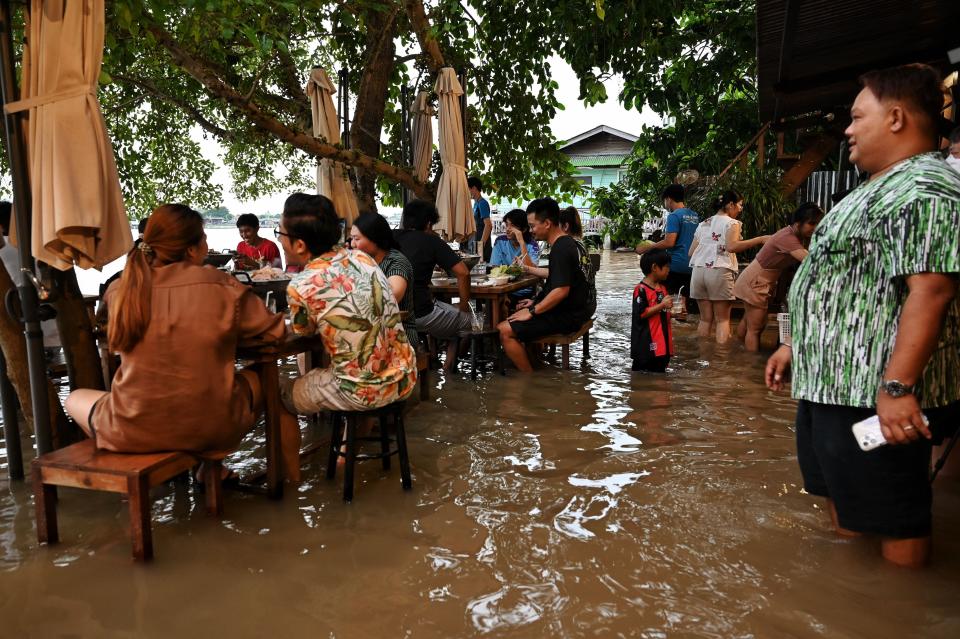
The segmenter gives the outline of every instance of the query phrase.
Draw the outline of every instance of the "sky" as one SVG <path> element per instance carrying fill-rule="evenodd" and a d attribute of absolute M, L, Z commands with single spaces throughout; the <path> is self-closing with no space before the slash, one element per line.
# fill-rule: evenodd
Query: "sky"
<path fill-rule="evenodd" d="M 606 82 L 607 93 L 610 97 L 606 103 L 587 108 L 578 99 L 579 83 L 572 69 L 560 58 L 554 57 L 549 60 L 559 87 L 557 92 L 559 100 L 567 108 L 558 112 L 552 123 L 553 133 L 558 140 L 568 139 L 600 125 L 606 125 L 637 136 L 644 124 L 658 124 L 661 118 L 648 109 L 641 113 L 634 110 L 626 110 L 616 101 L 622 87 L 622 78 L 613 78 Z M 202 141 L 204 155 L 219 167 L 214 175 L 214 181 L 223 186 L 224 204 L 234 215 L 249 212 L 257 214 L 279 213 L 287 194 L 283 193 L 250 201 L 239 201 L 232 191 L 232 184 L 228 171 L 218 162 L 219 147 L 214 141 Z"/>

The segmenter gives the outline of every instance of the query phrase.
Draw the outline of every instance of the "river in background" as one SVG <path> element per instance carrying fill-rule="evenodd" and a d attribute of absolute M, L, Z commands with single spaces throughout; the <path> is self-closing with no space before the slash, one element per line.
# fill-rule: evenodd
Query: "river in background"
<path fill-rule="evenodd" d="M 529 376 L 435 376 L 431 402 L 416 408 L 407 421 L 415 487 L 408 493 L 401 491 L 398 472 L 361 463 L 353 504 L 340 501 L 340 482 L 326 482 L 322 455 L 307 465 L 303 484 L 277 503 L 255 494 L 228 493 L 223 520 L 206 517 L 202 501 L 181 484 L 157 490 L 153 513 L 156 560 L 149 566 L 130 562 L 126 507 L 115 496 L 60 489 L 60 546 L 37 546 L 29 486 L 0 480 L 0 637 L 322 636 L 327 637 L 712 637 L 883 638 L 960 636 L 960 481 L 939 479 L 935 499 L 935 566 L 915 573 L 885 565 L 870 541 L 835 539 L 819 501 L 801 492 L 791 427 L 796 404 L 785 395 L 768 393 L 761 381 L 764 356 L 699 342 L 688 327 L 677 328 L 677 355 L 667 376 L 629 373 L 630 292 L 641 277 L 635 256 L 606 253 L 598 279 L 599 302 L 589 365 L 573 372 L 549 367 Z M 262 467 L 261 438 L 255 434 L 229 462 L 246 472 Z"/>

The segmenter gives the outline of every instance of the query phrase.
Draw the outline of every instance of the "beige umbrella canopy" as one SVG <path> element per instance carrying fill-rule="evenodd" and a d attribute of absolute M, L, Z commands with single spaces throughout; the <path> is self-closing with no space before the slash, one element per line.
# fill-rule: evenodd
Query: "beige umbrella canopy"
<path fill-rule="evenodd" d="M 335 145 L 341 143 L 337 114 L 334 107 L 332 97 L 336 90 L 323 67 L 315 67 L 311 72 L 306 88 L 311 104 L 313 133 L 314 137 L 323 138 L 327 143 Z M 358 215 L 358 207 L 355 195 L 344 165 L 339 162 L 324 158 L 319 161 L 317 172 L 317 187 L 318 193 L 327 197 L 332 201 L 338 216 L 346 221 L 347 226 L 351 225 Z"/>
<path fill-rule="evenodd" d="M 100 267 L 126 253 L 132 247 L 132 233 L 126 216 L 112 147 L 106 131 L 96 94 L 104 41 L 104 0 L 94 0 L 47 2 L 32 0 L 27 41 L 30 45 L 24 50 L 22 100 L 8 104 L 7 112 L 29 110 L 26 133 L 32 200 L 32 255 L 63 271 L 75 265 L 85 268 Z"/>
<path fill-rule="evenodd" d="M 433 142 L 432 119 L 434 111 L 430 104 L 428 91 L 420 91 L 411 107 L 412 119 L 411 133 L 413 142 L 413 162 L 414 176 L 422 182 L 427 182 L 433 153 Z"/>
<path fill-rule="evenodd" d="M 476 232 L 466 175 L 464 142 L 459 97 L 464 94 L 453 68 L 446 67 L 441 70 L 434 89 L 439 97 L 439 148 L 442 168 L 437 195 L 437 206 L 441 221 L 434 227 L 439 231 L 444 231 L 449 239 L 467 239 Z"/>

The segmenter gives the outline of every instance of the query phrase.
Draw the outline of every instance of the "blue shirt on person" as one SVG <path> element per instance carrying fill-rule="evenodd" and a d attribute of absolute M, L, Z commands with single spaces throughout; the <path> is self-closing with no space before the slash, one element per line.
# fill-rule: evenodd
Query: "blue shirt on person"
<path fill-rule="evenodd" d="M 489 219 L 491 215 L 491 212 L 489 203 L 485 198 L 481 197 L 475 201 L 473 208 L 476 230 L 476 237 L 477 243 L 481 241 L 483 237 L 484 220 Z M 490 242 L 492 238 L 487 240 Z"/>
<path fill-rule="evenodd" d="M 520 256 L 522 248 L 518 245 L 515 247 L 507 236 L 500 236 L 495 242 L 489 264 L 492 266 L 502 265 L 507 266 L 514 264 L 514 259 Z M 536 264 L 539 257 L 539 248 L 536 243 L 531 242 L 527 244 L 527 251 L 533 263 Z"/>
<path fill-rule="evenodd" d="M 687 274 L 692 272 L 689 263 L 689 257 L 688 252 L 691 245 L 698 225 L 700 221 L 699 215 L 691 209 L 685 207 L 674 210 L 668 215 L 664 231 L 665 235 L 672 232 L 677 234 L 675 245 L 667 250 L 671 257 L 670 272 Z"/>

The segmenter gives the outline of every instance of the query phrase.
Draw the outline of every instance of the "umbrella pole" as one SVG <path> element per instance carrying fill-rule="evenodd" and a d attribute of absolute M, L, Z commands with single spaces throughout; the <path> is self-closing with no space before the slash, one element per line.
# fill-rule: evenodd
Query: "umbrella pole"
<path fill-rule="evenodd" d="M 400 151 L 403 164 L 408 164 L 412 167 L 412 142 L 409 137 L 409 94 L 407 84 L 401 85 L 401 120 L 400 143 Z M 405 187 L 401 186 L 401 195 L 402 205 L 405 207 L 409 200 L 409 190 Z"/>
<path fill-rule="evenodd" d="M 17 242 L 23 273 L 18 289 L 22 308 L 22 318 L 26 343 L 37 455 L 52 451 L 51 425 L 47 389 L 46 362 L 43 350 L 43 336 L 39 316 L 39 303 L 38 292 L 32 281 L 36 280 L 33 257 L 31 253 L 31 222 L 30 218 L 32 207 L 26 151 L 23 134 L 23 121 L 19 114 L 8 114 L 4 111 L 7 153 L 13 179 L 14 205 L 17 234 Z M 4 105 L 17 99 L 15 80 L 15 65 L 12 40 L 13 30 L 9 0 L 0 0 L 0 88 Z"/>

